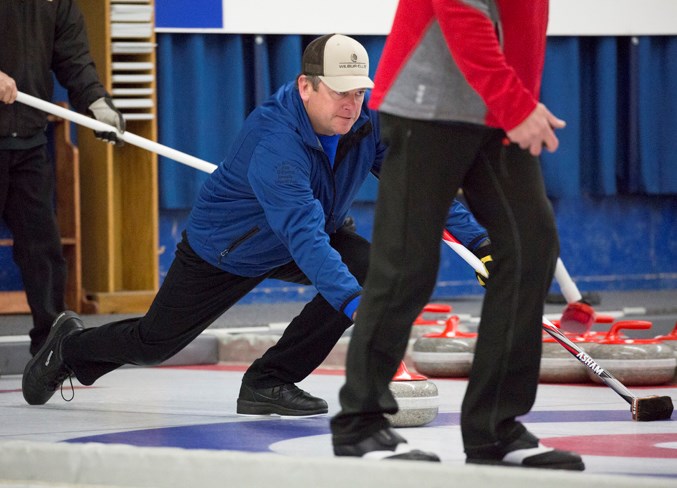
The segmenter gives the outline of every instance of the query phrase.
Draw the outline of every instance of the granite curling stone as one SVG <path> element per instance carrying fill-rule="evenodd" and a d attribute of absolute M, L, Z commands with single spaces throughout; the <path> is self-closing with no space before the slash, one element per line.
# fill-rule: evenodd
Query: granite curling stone
<path fill-rule="evenodd" d="M 605 337 L 590 347 L 589 354 L 601 367 L 607 370 L 622 383 L 626 386 L 659 385 L 670 382 L 673 378 L 677 362 L 673 349 L 661 341 L 654 338 L 644 339 L 630 339 L 621 334 L 621 330 L 646 330 L 652 327 L 651 321 L 629 320 L 615 323 Z M 590 370 L 588 373 L 594 382 L 602 383 L 601 379 Z"/>
<path fill-rule="evenodd" d="M 472 364 L 477 333 L 464 332 L 459 330 L 459 316 L 452 316 L 447 320 L 445 328 L 442 332 L 426 334 L 415 341 L 412 348 L 411 357 L 417 371 L 431 377 L 467 377 L 471 368 Z"/>
<path fill-rule="evenodd" d="M 673 329 L 669 334 L 656 336 L 656 339 L 667 345 L 672 348 L 672 349 L 677 361 L 677 322 Z M 677 366 L 675 369 L 675 378 L 677 378 Z"/>
<path fill-rule="evenodd" d="M 433 421 L 438 416 L 440 401 L 437 386 L 423 375 L 409 372 L 403 361 L 389 386 L 390 390 L 397 402 L 399 410 L 396 414 L 386 415 L 393 427 L 417 427 L 425 425 Z"/>

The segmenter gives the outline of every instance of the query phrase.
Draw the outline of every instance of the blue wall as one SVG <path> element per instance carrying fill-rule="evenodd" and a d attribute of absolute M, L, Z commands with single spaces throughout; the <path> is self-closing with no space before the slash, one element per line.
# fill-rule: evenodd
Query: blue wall
<path fill-rule="evenodd" d="M 677 196 L 653 197 L 639 196 L 583 197 L 553 199 L 560 234 L 562 259 L 581 291 L 627 290 L 640 289 L 677 289 Z M 471 269 L 443 244 L 439 280 L 435 298 L 481 293 Z M 160 216 L 160 278 L 164 278 L 173 258 L 175 245 L 178 241 L 189 210 L 162 210 Z M 313 292 L 310 288 L 266 281 L 245 300 L 250 303 L 259 301 L 301 300 Z M 20 275 L 11 258 L 11 248 L 0 248 L 0 290 L 17 290 L 22 288 Z M 355 204 L 351 213 L 356 220 L 359 233 L 370 239 L 372 227 L 373 204 L 368 201 Z M 0 237 L 9 237 L 7 229 L 0 225 Z"/>

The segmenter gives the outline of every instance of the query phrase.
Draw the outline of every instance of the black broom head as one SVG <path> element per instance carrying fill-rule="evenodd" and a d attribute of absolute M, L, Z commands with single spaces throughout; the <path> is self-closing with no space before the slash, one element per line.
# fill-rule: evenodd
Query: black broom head
<path fill-rule="evenodd" d="M 633 398 L 631 406 L 632 419 L 639 421 L 646 421 L 665 420 L 670 419 L 674 408 L 673 403 L 671 398 L 667 396 L 648 396 L 650 397 L 638 398 Z"/>

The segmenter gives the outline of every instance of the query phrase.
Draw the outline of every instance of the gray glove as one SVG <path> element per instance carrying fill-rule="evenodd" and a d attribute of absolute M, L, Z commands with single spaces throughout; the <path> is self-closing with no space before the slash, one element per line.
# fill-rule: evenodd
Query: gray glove
<path fill-rule="evenodd" d="M 126 127 L 126 123 L 121 112 L 116 109 L 109 97 L 101 97 L 89 106 L 89 110 L 93 115 L 95 119 L 99 121 L 115 127 L 120 132 L 124 132 Z M 124 145 L 124 141 L 118 137 L 117 132 L 104 132 L 94 131 L 97 138 L 119 146 Z"/>

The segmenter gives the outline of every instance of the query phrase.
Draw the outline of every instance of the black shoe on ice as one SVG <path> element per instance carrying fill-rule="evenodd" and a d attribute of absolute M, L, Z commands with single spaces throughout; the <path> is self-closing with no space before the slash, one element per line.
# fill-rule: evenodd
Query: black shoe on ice
<path fill-rule="evenodd" d="M 55 320 L 46 341 L 36 355 L 29 361 L 24 370 L 22 381 L 22 388 L 24 399 L 31 405 L 41 405 L 47 402 L 66 379 L 70 376 L 71 372 L 63 360 L 62 351 L 62 345 L 65 338 L 74 333 L 84 329 L 84 325 L 78 315 L 73 312 L 67 311 L 60 314 Z"/>

